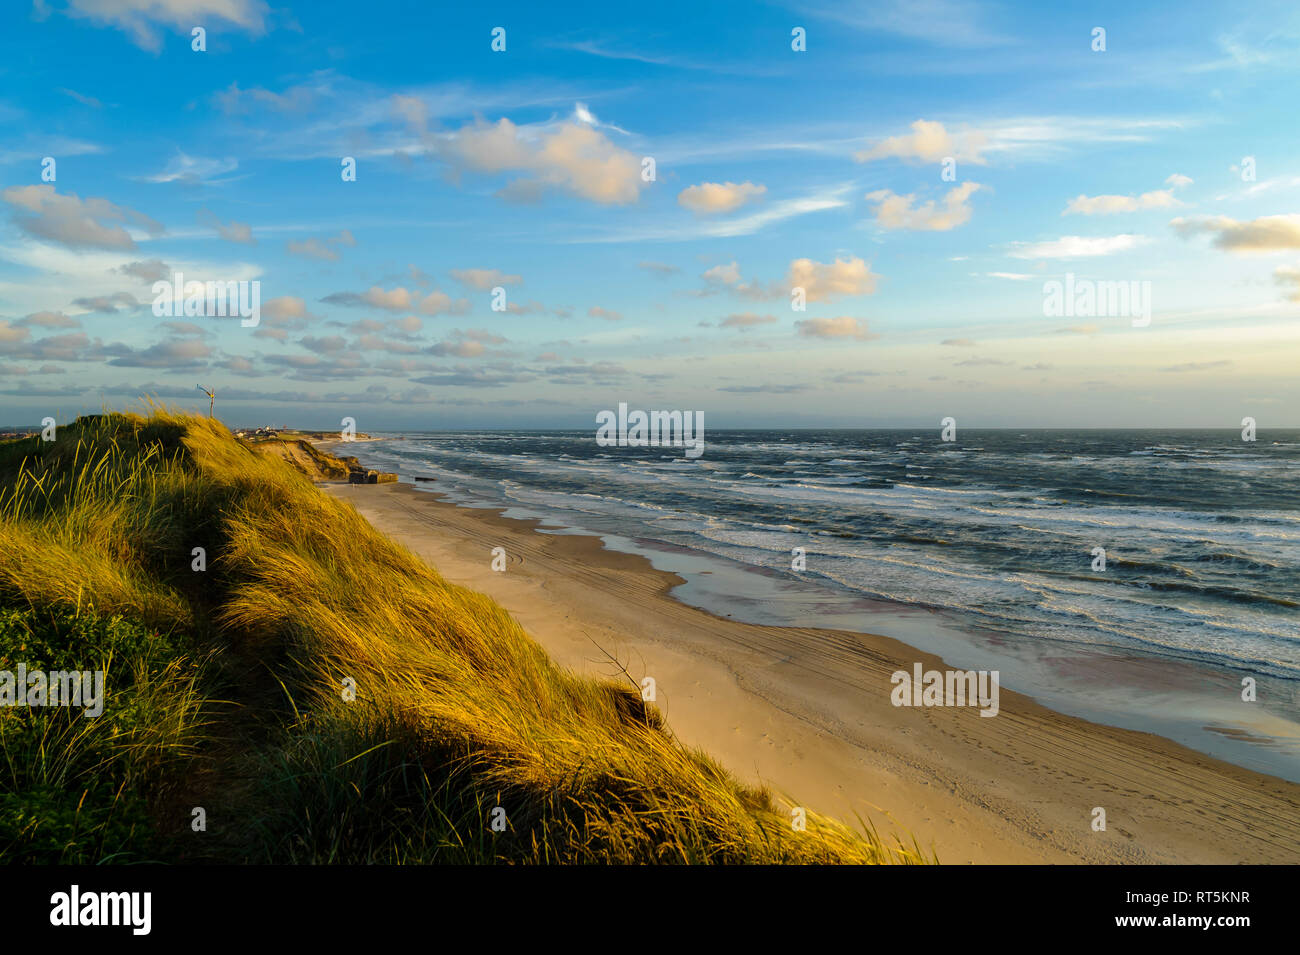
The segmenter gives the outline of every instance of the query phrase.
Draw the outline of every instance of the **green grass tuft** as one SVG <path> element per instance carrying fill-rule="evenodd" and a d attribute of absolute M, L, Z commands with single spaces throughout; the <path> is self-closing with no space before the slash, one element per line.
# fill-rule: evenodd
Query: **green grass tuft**
<path fill-rule="evenodd" d="M 929 861 L 919 852 L 809 812 L 807 829 L 798 833 L 766 793 L 743 786 L 705 754 L 681 745 L 633 689 L 564 671 L 490 598 L 451 584 L 416 556 L 375 531 L 350 505 L 322 494 L 289 464 L 234 438 L 219 422 L 154 408 L 149 415 L 109 414 L 61 428 L 55 443 L 26 439 L 0 446 L 0 666 L 108 671 L 104 716 L 92 719 L 62 708 L 0 710 L 0 858 L 21 861 L 178 861 L 356 863 L 868 863 Z M 194 807 L 206 811 L 206 832 L 191 828 Z M 193 550 L 206 552 L 206 571 L 193 570 Z"/>

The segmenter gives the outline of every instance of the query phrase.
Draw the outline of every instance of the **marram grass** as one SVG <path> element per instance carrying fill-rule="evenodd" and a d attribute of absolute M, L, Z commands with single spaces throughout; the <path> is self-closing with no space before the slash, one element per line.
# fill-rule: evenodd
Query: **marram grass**
<path fill-rule="evenodd" d="M 0 859 L 23 862 L 161 861 L 343 863 L 907 863 L 929 861 L 922 852 L 809 812 L 802 832 L 766 792 L 742 785 L 704 753 L 681 745 L 633 687 L 563 671 L 492 599 L 449 583 L 413 554 L 375 531 L 349 504 L 322 494 L 288 463 L 238 441 L 217 421 L 153 408 L 148 415 L 110 414 L 61 428 L 54 443 L 31 439 L 0 445 L 0 671 L 18 664 L 107 671 L 104 715 L 90 720 L 67 708 L 0 708 Z M 207 569 L 195 570 L 195 548 L 202 548 Z"/>

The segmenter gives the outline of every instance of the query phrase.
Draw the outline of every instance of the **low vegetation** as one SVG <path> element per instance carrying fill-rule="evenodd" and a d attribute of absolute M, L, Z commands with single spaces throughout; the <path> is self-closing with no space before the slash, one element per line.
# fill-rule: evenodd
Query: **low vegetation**
<path fill-rule="evenodd" d="M 450 584 L 424 562 L 372 529 L 347 503 L 326 496 L 284 459 L 233 437 L 219 422 L 155 409 L 146 416 L 111 413 L 60 429 L 54 443 L 32 438 L 0 445 L 0 669 L 105 670 L 105 706 L 98 718 L 64 707 L 0 707 L 0 858 L 21 862 L 575 863 L 917 862 L 921 854 L 810 812 L 802 832 L 765 792 L 743 786 L 705 754 L 681 745 L 632 686 L 563 671 L 491 598 Z"/>

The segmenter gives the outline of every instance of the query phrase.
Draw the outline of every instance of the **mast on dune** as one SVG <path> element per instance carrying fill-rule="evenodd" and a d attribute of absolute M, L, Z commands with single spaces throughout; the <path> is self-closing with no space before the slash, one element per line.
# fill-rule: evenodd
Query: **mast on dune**
<path fill-rule="evenodd" d="M 209 415 L 211 419 L 213 416 L 213 410 L 215 399 L 215 393 L 207 389 L 200 385 L 195 386 L 210 398 L 210 408 Z"/>

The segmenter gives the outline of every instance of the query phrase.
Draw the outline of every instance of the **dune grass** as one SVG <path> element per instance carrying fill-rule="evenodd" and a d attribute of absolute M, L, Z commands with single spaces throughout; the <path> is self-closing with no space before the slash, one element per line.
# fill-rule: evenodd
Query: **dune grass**
<path fill-rule="evenodd" d="M 706 755 L 681 745 L 632 687 L 563 671 L 492 599 L 449 583 L 413 554 L 376 532 L 350 505 L 322 494 L 289 464 L 237 440 L 219 422 L 153 408 L 148 415 L 109 414 L 60 429 L 56 442 L 27 439 L 0 446 L 0 670 L 15 666 L 107 670 L 106 710 L 95 720 L 65 709 L 0 708 L 0 858 L 22 861 L 172 861 L 342 863 L 873 863 L 926 861 L 921 853 L 810 812 L 802 832 L 767 793 L 742 785 Z M 202 807 L 207 826 L 196 832 L 195 807 Z"/>

